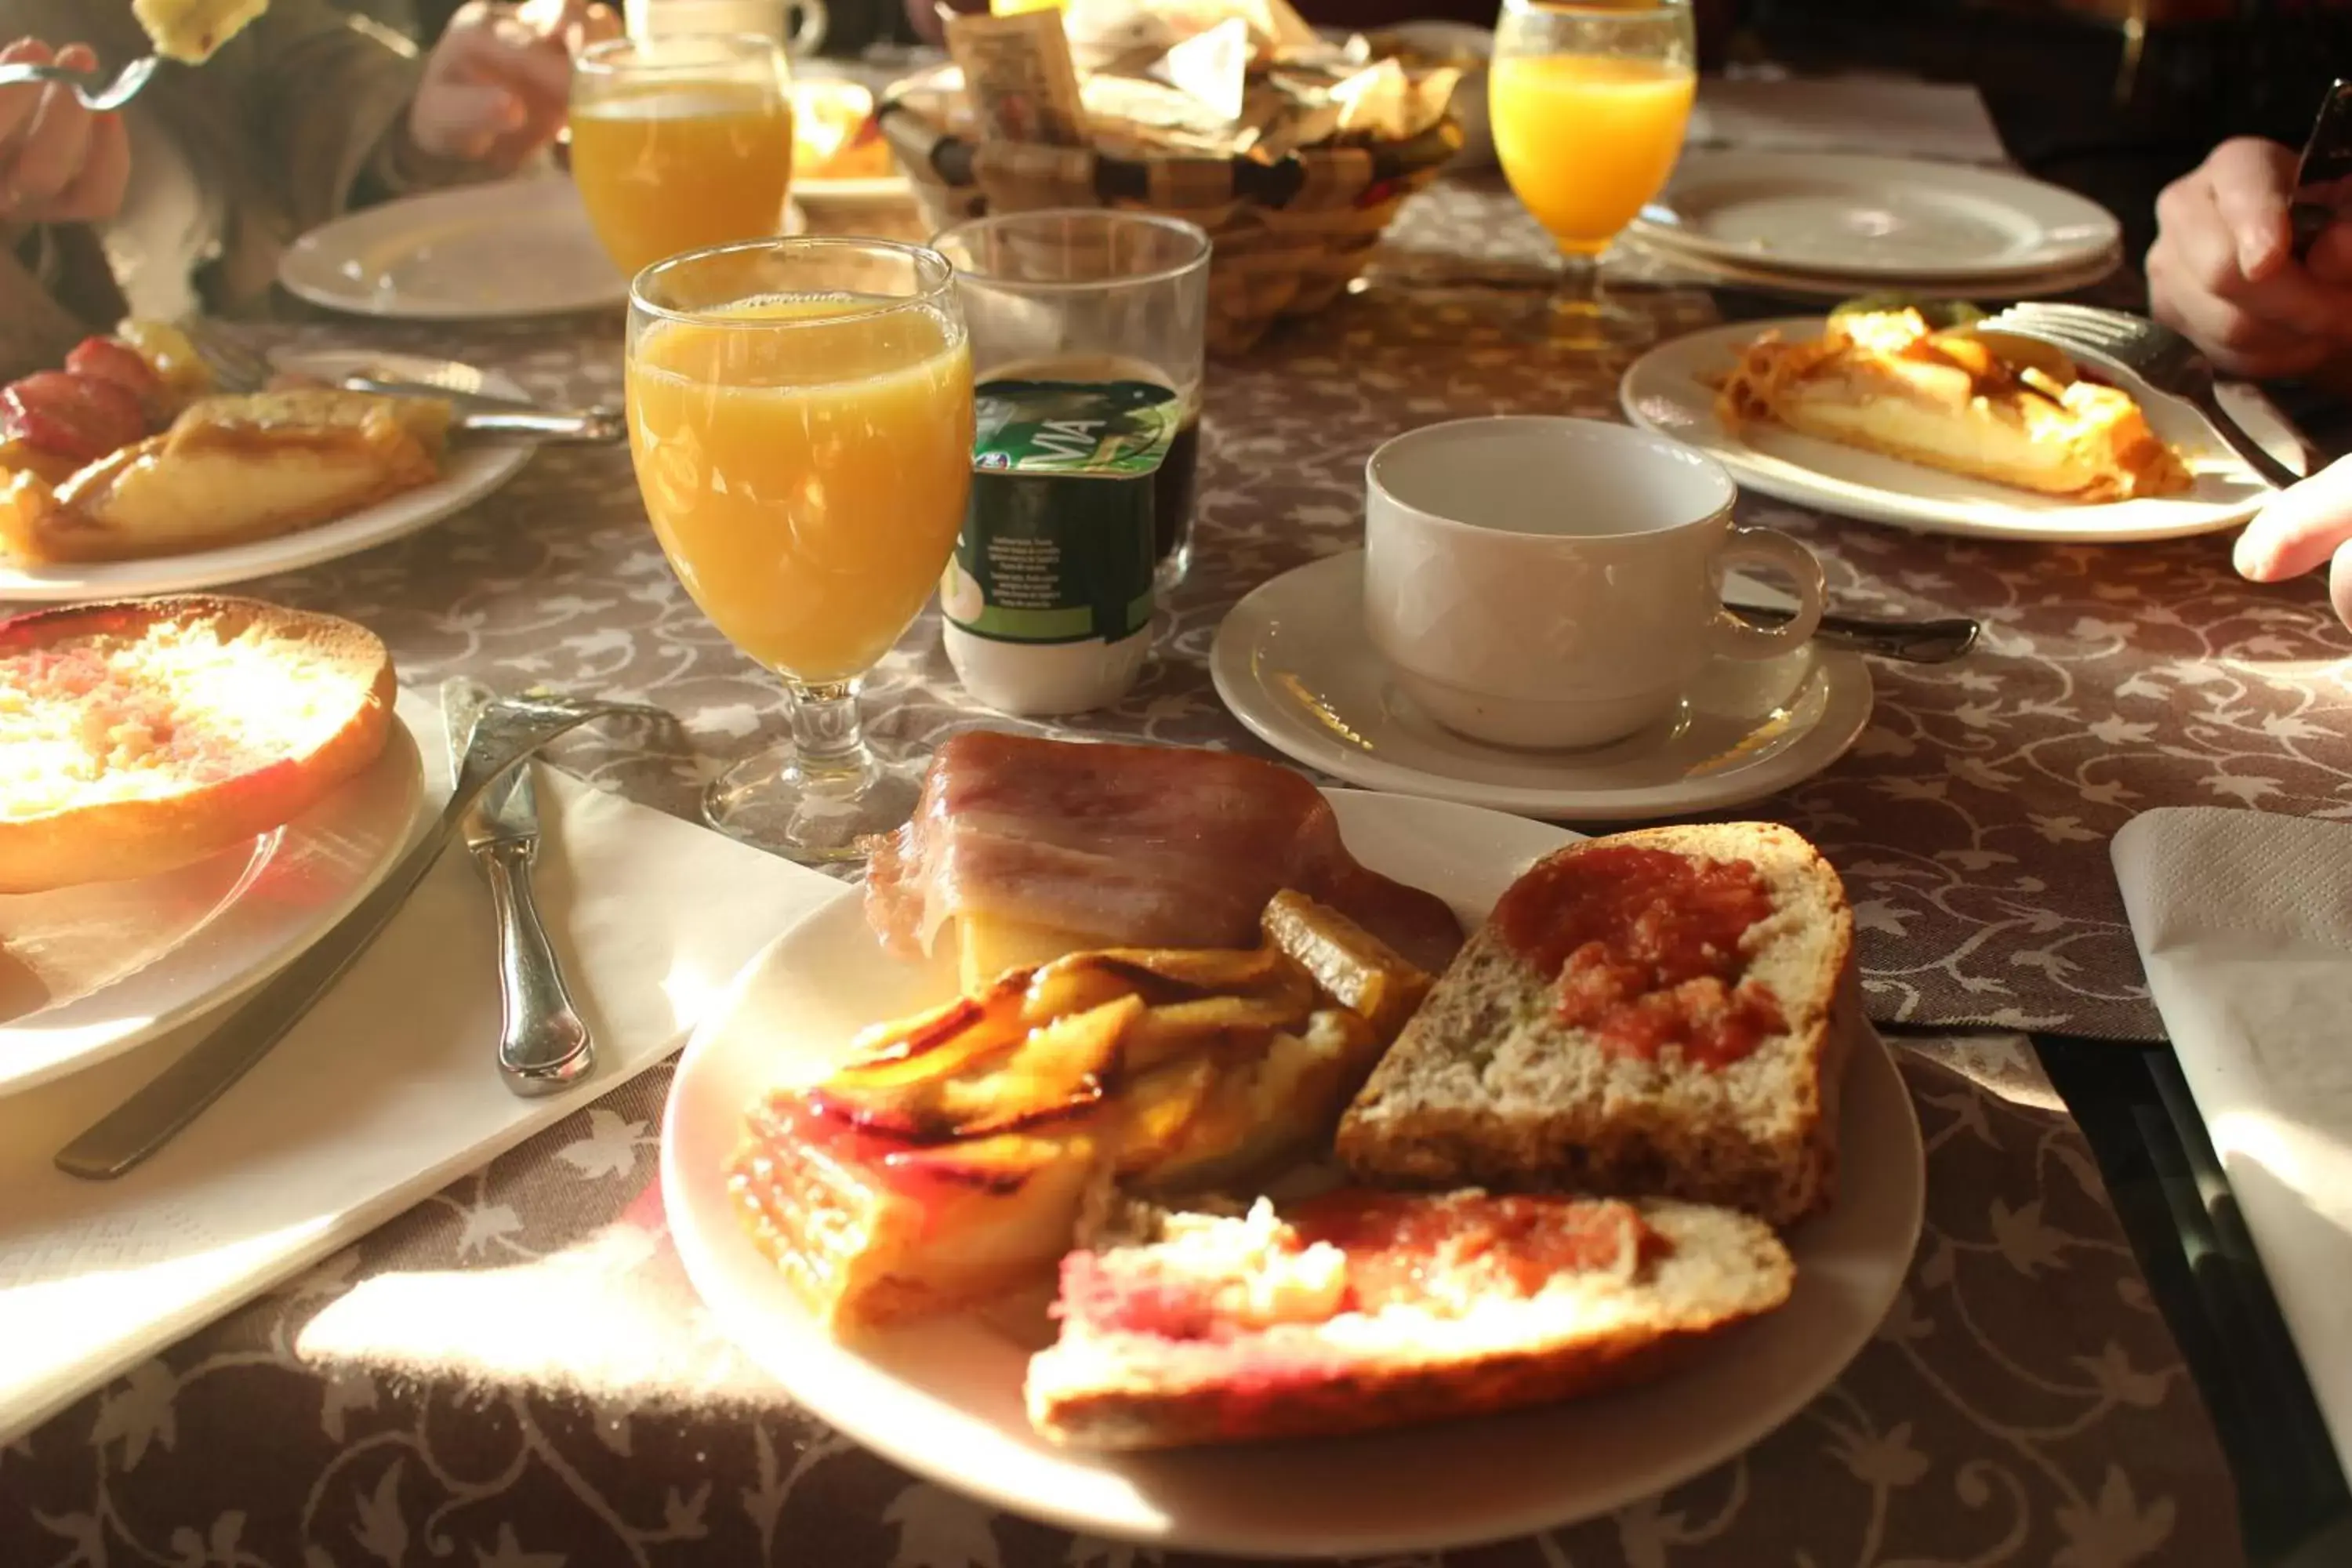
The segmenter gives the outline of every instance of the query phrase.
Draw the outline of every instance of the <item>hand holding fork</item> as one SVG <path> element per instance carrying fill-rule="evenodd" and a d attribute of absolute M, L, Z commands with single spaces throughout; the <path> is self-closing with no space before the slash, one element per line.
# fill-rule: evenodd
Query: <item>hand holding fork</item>
<path fill-rule="evenodd" d="M 158 63 L 152 55 L 133 63 L 110 83 L 99 82 L 97 56 L 85 45 L 70 44 L 53 52 L 45 43 L 28 37 L 0 47 L 0 225 L 100 222 L 113 216 L 122 204 L 130 172 L 128 132 L 113 112 L 142 88 Z"/>

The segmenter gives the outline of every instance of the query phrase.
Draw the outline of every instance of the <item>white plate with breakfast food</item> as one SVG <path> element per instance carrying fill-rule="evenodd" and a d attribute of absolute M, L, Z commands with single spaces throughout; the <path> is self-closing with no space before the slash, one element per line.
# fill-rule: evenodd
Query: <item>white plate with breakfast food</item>
<path fill-rule="evenodd" d="M 1770 270 L 1843 274 L 1851 279 L 1964 279 L 1973 286 L 2090 263 L 2118 247 L 2122 235 L 2116 219 L 2099 205 L 2063 188 L 1999 170 L 1880 156 L 1776 152 L 1694 151 L 1682 157 L 1664 191 L 1646 206 L 1630 232 L 1658 247 Z"/>
<path fill-rule="evenodd" d="M 301 236 L 281 257 L 278 279 L 292 294 L 328 310 L 388 319 L 465 321 L 570 313 L 622 306 L 627 300 L 628 279 L 604 253 L 572 182 L 561 176 L 533 176 L 404 198 L 349 213 Z"/>
<path fill-rule="evenodd" d="M 401 538 L 459 510 L 501 486 L 531 458 L 530 443 L 453 434 L 450 401 L 344 391 L 332 384 L 347 375 L 472 390 L 497 399 L 521 399 L 521 388 L 505 376 L 444 361 L 372 352 L 287 353 L 273 361 L 281 380 L 268 390 L 233 394 L 216 390 L 195 347 L 172 327 L 130 321 L 115 335 L 85 341 L 59 371 L 38 373 L 0 390 L 0 602 L 62 602 L 202 589 L 320 563 Z"/>
<path fill-rule="evenodd" d="M 1670 718 L 1619 742 L 1574 752 L 1524 752 L 1475 742 L 1440 726 L 1397 687 L 1367 634 L 1361 612 L 1362 554 L 1353 550 L 1313 563 L 1264 584 L 1239 602 L 1219 626 L 1211 651 L 1211 673 L 1220 698 L 1254 734 L 1296 761 L 1358 785 L 1565 821 L 1635 821 L 1720 809 L 1758 800 L 1799 784 L 1838 761 L 1865 727 L 1874 697 L 1868 668 L 1858 655 L 1812 645 L 1774 659 L 1712 661 Z"/>
<path fill-rule="evenodd" d="M 1632 422 L 1713 456 L 1742 484 L 1786 501 L 1926 532 L 2070 542 L 2128 542 L 2188 536 L 2229 528 L 2247 519 L 2273 493 L 2185 403 L 2156 393 L 2118 367 L 2100 365 L 2090 374 L 2060 352 L 2014 337 L 1930 329 L 1916 310 L 1894 310 L 1734 324 L 1675 339 L 1638 359 L 1621 381 L 1620 403 Z M 2292 458 L 2299 456 L 2292 432 L 2273 425 L 2256 436 Z"/>
<path fill-rule="evenodd" d="M 408 838 L 423 796 L 419 752 L 394 716 L 393 664 L 381 641 L 349 621 L 238 599 L 189 596 L 36 612 L 0 621 L 0 1094 L 13 1093 L 118 1054 L 256 984 L 321 935 L 383 878 Z"/>
<path fill-rule="evenodd" d="M 1861 1351 L 1899 1289 L 1921 1226 L 1925 1155 L 1902 1079 L 1859 1011 L 1849 913 L 1834 874 L 1796 834 L 1769 824 L 1656 830 L 1601 841 L 1444 802 L 1316 790 L 1285 768 L 1230 753 L 963 732 L 941 745 L 913 824 L 877 846 L 868 882 L 783 933 L 734 984 L 689 1042 L 670 1092 L 662 1141 L 663 1198 L 679 1256 L 718 1324 L 819 1418 L 915 1473 L 1019 1513 L 1086 1533 L 1192 1551 L 1319 1556 L 1440 1549 L 1549 1528 L 1654 1492 L 1733 1456 L 1801 1409 Z"/>

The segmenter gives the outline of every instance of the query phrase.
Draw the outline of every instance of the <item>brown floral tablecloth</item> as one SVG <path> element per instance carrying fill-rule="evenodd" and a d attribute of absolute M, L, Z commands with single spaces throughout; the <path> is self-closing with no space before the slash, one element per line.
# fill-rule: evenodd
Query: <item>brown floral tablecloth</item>
<path fill-rule="evenodd" d="M 631 1084 L 273 1295 L 203 1331 L 0 1452 L 0 1564 L 805 1564 L 834 1568 L 1035 1568 L 1159 1563 L 1153 1552 L 1064 1537 L 915 1481 L 803 1419 L 708 1327 L 663 1241 L 652 1153 L 666 1068 Z M 1749 810 L 1785 818 L 1823 844 L 1853 893 L 1874 1011 L 1889 1021 L 2156 1035 L 2105 859 L 2107 835 L 2137 809 L 2215 800 L 2325 816 L 2352 813 L 2352 740 L 2341 735 L 2346 642 L 2314 584 L 2253 589 L 2230 574 L 2226 538 L 2096 550 L 1929 540 L 1756 504 L 1823 553 L 1837 598 L 1858 609 L 1975 614 L 1989 623 L 1981 652 L 1940 669 L 1877 665 L 1878 710 L 1853 753 L 1812 781 Z M 1661 1498 L 1555 1535 L 1446 1556 L 1450 1568 L 1785 1563 L 2225 1564 L 2239 1559 L 2231 1489 L 2208 1424 L 2075 1131 L 2016 1034 L 1961 1032 L 1903 1053 L 1930 1146 L 1929 1224 L 1907 1292 L 1870 1348 L 1830 1393 L 1752 1453 Z M 547 451 L 507 489 L 442 527 L 255 590 L 362 619 L 385 635 L 413 682 L 464 672 L 506 688 L 539 683 L 655 700 L 683 717 L 694 749 L 655 755 L 571 744 L 560 761 L 679 812 L 718 766 L 783 731 L 779 691 L 723 642 L 678 591 L 646 529 L 625 453 Z M 1525 296 L 1374 289 L 1213 374 L 1207 395 L 1199 558 L 1141 685 L 1088 731 L 1253 746 L 1210 690 L 1206 650 L 1220 616 L 1249 586 L 1355 540 L 1364 456 L 1396 430 L 1465 413 L 1544 411 L 1614 416 L 1616 366 L 1555 352 L 1541 341 Z M 620 384 L 616 318 L 461 331 L 331 322 L 302 335 L 453 354 L 500 366 L 551 400 L 613 400 Z M 884 744 L 919 748 L 968 711 L 928 621 L 913 629 L 869 688 L 874 727 Z M 1535 256 L 1538 240 L 1504 197 L 1441 188 L 1407 213 L 1404 244 Z M 1714 319 L 1701 293 L 1634 292 L 1670 332 Z"/>

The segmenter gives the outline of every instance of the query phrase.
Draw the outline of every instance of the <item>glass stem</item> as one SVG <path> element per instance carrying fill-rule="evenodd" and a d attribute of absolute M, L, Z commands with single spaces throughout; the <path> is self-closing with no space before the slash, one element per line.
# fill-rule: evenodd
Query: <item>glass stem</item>
<path fill-rule="evenodd" d="M 1573 316 L 1595 316 L 1601 310 L 1599 257 L 1587 252 L 1562 249 L 1560 256 L 1561 264 L 1555 296 L 1556 306 L 1563 313 Z"/>
<path fill-rule="evenodd" d="M 860 791 L 870 782 L 877 763 L 863 736 L 856 680 L 810 685 L 789 683 L 790 718 L 795 754 L 793 766 L 804 790 L 847 795 Z"/>

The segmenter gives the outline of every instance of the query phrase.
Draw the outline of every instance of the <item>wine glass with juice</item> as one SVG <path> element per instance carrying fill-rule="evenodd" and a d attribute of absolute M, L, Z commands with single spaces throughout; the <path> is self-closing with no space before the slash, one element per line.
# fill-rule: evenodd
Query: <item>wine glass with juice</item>
<path fill-rule="evenodd" d="M 1680 150 L 1695 97 L 1695 32 L 1688 0 L 1592 0 L 1569 4 L 1505 0 L 1497 25 L 1489 83 L 1489 110 L 1497 157 L 1515 195 L 1556 243 L 1561 257 L 1561 279 L 1554 297 L 1555 340 L 1574 350 L 1639 344 L 1655 334 L 1648 319 L 1612 303 L 1601 287 L 1599 258 L 1666 183 Z"/>

